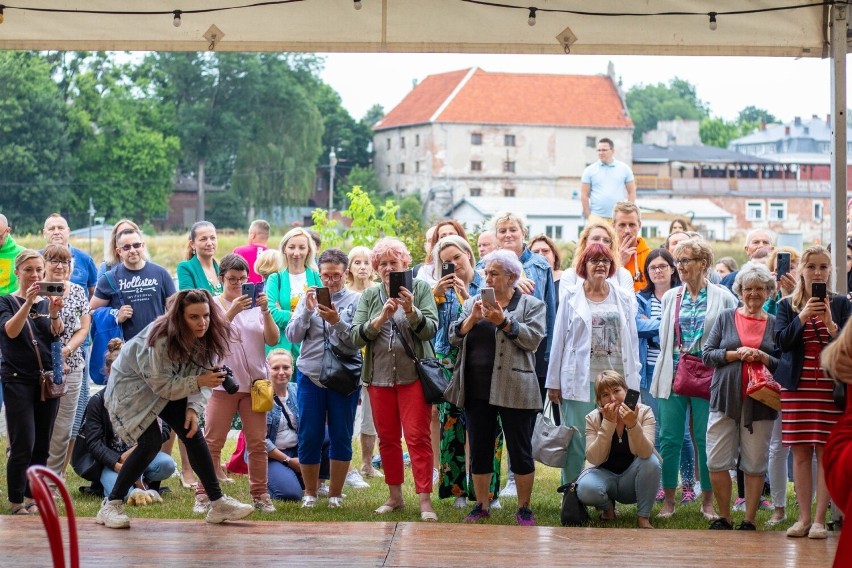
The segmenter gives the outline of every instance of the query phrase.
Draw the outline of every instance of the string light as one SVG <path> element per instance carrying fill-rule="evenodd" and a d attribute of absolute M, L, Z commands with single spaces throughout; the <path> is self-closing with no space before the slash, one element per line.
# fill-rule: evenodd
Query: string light
<path fill-rule="evenodd" d="M 529 10 L 528 25 L 531 26 L 535 26 L 536 22 L 536 16 L 537 8 L 533 7 L 530 7 Z"/>
<path fill-rule="evenodd" d="M 174 27 L 180 27 L 182 23 L 181 16 L 182 12 L 180 10 L 176 10 L 173 12 L 174 16 L 173 23 Z"/>
<path fill-rule="evenodd" d="M 354 0 L 354 9 L 357 10 L 361 10 L 362 6 L 362 4 L 361 0 Z"/>
<path fill-rule="evenodd" d="M 711 12 L 707 15 L 709 15 L 709 28 L 712 32 L 717 30 L 717 21 L 716 16 L 717 16 L 716 12 Z"/>

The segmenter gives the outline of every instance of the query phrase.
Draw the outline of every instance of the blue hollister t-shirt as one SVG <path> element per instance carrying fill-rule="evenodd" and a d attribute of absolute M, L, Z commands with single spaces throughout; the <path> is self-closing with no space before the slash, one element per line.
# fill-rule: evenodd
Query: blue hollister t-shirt
<path fill-rule="evenodd" d="M 129 304 L 133 309 L 133 316 L 121 324 L 125 341 L 129 341 L 149 324 L 165 312 L 166 300 L 176 292 L 172 276 L 162 267 L 149 261 L 139 270 L 131 270 L 120 264 L 99 279 L 94 296 L 100 299 L 108 300 L 111 308 L 119 308 L 124 304 Z"/>

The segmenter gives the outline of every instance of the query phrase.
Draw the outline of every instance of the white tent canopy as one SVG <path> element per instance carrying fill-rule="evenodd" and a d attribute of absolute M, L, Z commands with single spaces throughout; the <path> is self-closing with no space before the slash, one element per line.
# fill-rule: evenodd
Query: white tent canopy
<path fill-rule="evenodd" d="M 579 0 L 360 0 L 361 9 L 355 10 L 355 0 L 284 0 L 248 7 L 252 0 L 14 0 L 6 4 L 4 25 L 0 26 L 0 49 L 149 50 L 207 50 L 211 41 L 203 37 L 213 24 L 220 30 L 215 49 L 231 51 L 533 53 L 564 53 L 564 39 L 569 36 L 570 53 L 585 54 L 781 56 L 793 57 L 827 57 L 829 6 L 804 0 L 691 0 L 607 0 L 595 3 Z M 529 7 L 536 7 L 536 26 L 528 25 Z M 181 10 L 181 27 L 173 26 L 174 10 Z M 709 13 L 717 13 L 717 30 L 711 31 Z M 578 15 L 554 10 L 596 12 L 602 15 Z M 744 9 L 752 13 L 729 14 Z M 682 15 L 651 15 L 676 12 Z"/>

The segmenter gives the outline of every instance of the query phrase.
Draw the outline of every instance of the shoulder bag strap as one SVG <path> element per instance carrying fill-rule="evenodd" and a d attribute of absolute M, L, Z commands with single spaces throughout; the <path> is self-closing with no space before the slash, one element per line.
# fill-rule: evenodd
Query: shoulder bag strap
<path fill-rule="evenodd" d="M 390 320 L 393 331 L 399 339 L 408 357 L 415 361 L 415 362 L 419 360 L 409 345 L 401 331 L 396 324 L 392 316 Z M 386 300 L 384 293 L 384 290 L 380 287 L 379 294 L 379 298 L 383 305 Z"/>
<path fill-rule="evenodd" d="M 118 296 L 119 302 L 122 306 L 126 304 L 122 293 L 115 283 L 113 282 L 113 278 L 109 277 L 111 272 L 115 276 L 117 269 L 119 265 L 118 265 L 111 270 L 104 273 L 106 279 L 108 284 Z"/>
<path fill-rule="evenodd" d="M 680 326 L 679 319 L 681 307 L 683 292 L 685 288 L 683 286 L 680 292 L 678 292 L 676 302 L 676 307 L 674 321 L 675 331 L 676 345 L 679 351 L 682 351 L 682 339 L 680 331 Z"/>
<path fill-rule="evenodd" d="M 37 360 L 40 372 L 44 372 L 43 364 L 38 347 L 38 344 L 35 338 L 34 333 L 32 329 L 32 325 L 30 321 L 29 314 L 27 314 L 26 321 L 26 325 L 30 338 L 31 342 L 31 346 L 35 353 Z M 23 305 L 17 297 L 10 295 L 10 298 L 14 300 L 18 305 L 18 310 L 22 309 Z"/>

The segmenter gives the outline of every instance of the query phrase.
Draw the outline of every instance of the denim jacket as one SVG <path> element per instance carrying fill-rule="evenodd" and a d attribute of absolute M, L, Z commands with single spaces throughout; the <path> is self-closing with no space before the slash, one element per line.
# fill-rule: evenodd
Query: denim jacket
<path fill-rule="evenodd" d="M 660 319 L 651 319 L 651 292 L 638 292 L 636 296 L 638 307 L 636 322 L 639 341 L 639 349 L 640 361 L 642 366 L 640 374 L 640 388 L 645 390 L 649 389 L 653 376 L 653 367 L 649 367 L 647 363 L 647 358 L 649 346 L 649 342 L 653 341 L 659 346 L 659 337 Z"/>
<path fill-rule="evenodd" d="M 437 303 L 438 317 L 438 325 L 435 338 L 435 350 L 438 355 L 445 356 L 451 352 L 452 347 L 449 340 L 450 330 L 451 324 L 456 320 L 462 309 L 462 305 L 454 289 L 448 289 L 445 294 L 445 302 Z M 474 277 L 468 288 L 468 293 L 472 296 L 477 295 L 484 284 L 484 279 L 478 271 L 474 271 Z"/>
<path fill-rule="evenodd" d="M 274 403 L 272 409 L 268 411 L 266 419 L 267 423 L 266 448 L 266 453 L 276 449 L 275 443 L 278 433 L 280 422 L 282 418 L 282 408 L 276 403 Z M 297 386 L 293 381 L 287 384 L 288 398 L 284 403 L 296 418 L 294 426 L 298 432 L 299 426 L 299 414 L 296 401 L 297 393 Z"/>

